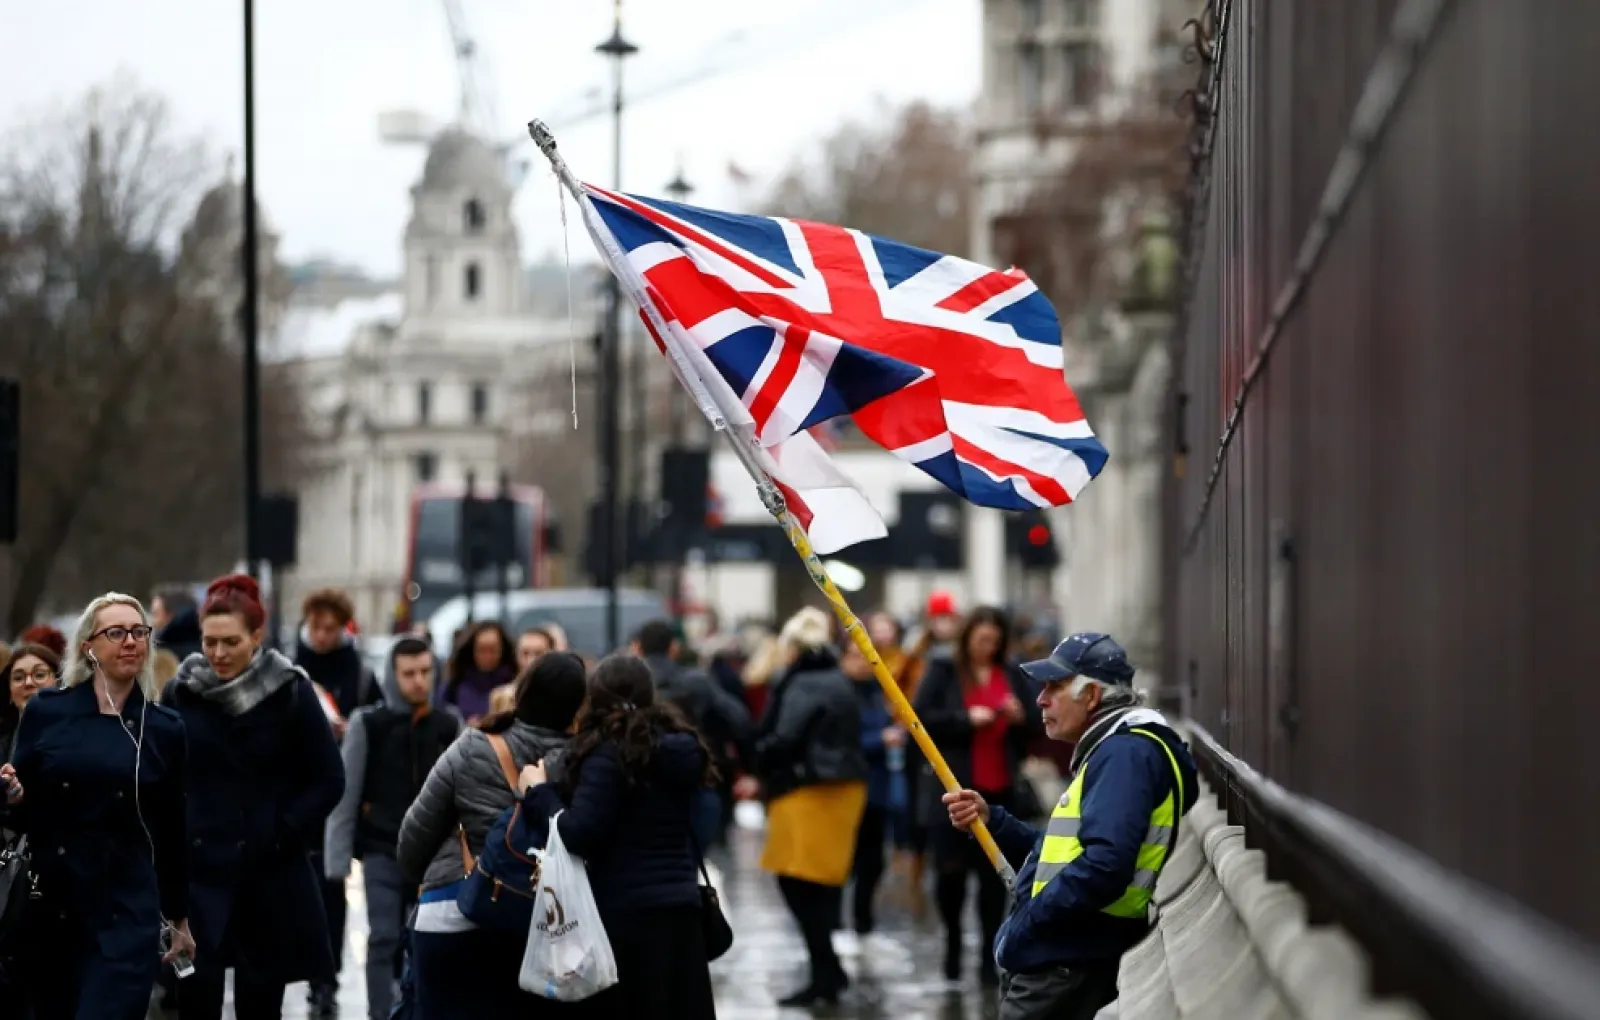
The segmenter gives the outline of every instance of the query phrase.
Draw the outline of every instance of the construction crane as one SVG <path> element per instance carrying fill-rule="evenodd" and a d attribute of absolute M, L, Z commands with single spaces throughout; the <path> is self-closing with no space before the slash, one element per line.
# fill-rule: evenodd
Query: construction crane
<path fill-rule="evenodd" d="M 453 126 L 487 141 L 505 161 L 507 182 L 513 190 L 518 188 L 528 173 L 528 161 L 513 155 L 521 140 L 497 141 L 503 130 L 498 115 L 492 75 L 470 31 L 461 0 L 442 0 L 457 68 L 459 90 L 457 112 Z M 430 145 L 447 126 L 440 125 L 419 110 L 387 111 L 379 116 L 380 137 L 385 143 Z"/>
<path fill-rule="evenodd" d="M 477 45 L 470 32 L 460 0 L 442 0 L 456 59 L 460 90 L 457 120 L 460 125 L 483 137 L 493 137 L 501 128 L 495 103 L 493 82 L 485 61 L 480 60 Z"/>

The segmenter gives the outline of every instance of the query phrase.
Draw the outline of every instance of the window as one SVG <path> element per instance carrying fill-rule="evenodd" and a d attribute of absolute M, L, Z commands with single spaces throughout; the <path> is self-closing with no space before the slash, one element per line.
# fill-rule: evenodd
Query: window
<path fill-rule="evenodd" d="M 431 416 L 431 384 L 427 382 L 420 382 L 417 389 L 417 415 L 418 423 L 424 425 L 429 423 Z"/>
<path fill-rule="evenodd" d="M 470 410 L 472 423 L 476 425 L 483 425 L 488 417 L 489 401 L 488 387 L 482 383 L 474 383 L 471 388 L 470 397 Z"/>
<path fill-rule="evenodd" d="M 413 459 L 415 479 L 416 483 L 423 484 L 433 481 L 437 474 L 438 461 L 437 455 L 431 452 L 423 452 L 414 455 Z"/>
<path fill-rule="evenodd" d="M 1020 110 L 1023 117 L 1037 116 L 1041 112 L 1042 102 L 1042 55 L 1038 46 L 1031 44 L 1025 44 L 1019 48 L 1019 90 Z"/>
<path fill-rule="evenodd" d="M 1090 104 L 1096 99 L 1099 83 L 1099 57 L 1097 49 L 1092 43 L 1074 42 L 1063 47 L 1062 56 L 1061 102 L 1064 107 L 1070 109 L 1081 108 Z"/>
<path fill-rule="evenodd" d="M 1032 33 L 1038 31 L 1043 19 L 1043 0 L 1019 0 L 1019 26 L 1022 33 Z"/>
<path fill-rule="evenodd" d="M 1092 0 L 1065 0 L 1064 20 L 1067 27 L 1072 28 L 1083 28 L 1090 27 L 1093 22 Z"/>
<path fill-rule="evenodd" d="M 480 294 L 480 271 L 477 263 L 468 263 L 464 272 L 464 294 L 467 300 L 475 300 Z"/>
<path fill-rule="evenodd" d="M 468 233 L 478 233 L 482 231 L 486 222 L 483 206 L 475 197 L 465 202 L 464 211 L 464 220 L 465 228 Z"/>

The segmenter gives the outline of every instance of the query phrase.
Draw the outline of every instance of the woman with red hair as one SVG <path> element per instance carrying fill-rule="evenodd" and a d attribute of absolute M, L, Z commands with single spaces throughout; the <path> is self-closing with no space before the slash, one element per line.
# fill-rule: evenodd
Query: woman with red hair
<path fill-rule="evenodd" d="M 180 1020 L 217 1020 L 222 1014 L 226 969 L 235 969 L 235 1009 L 238 1020 L 280 1018 L 286 983 L 332 980 L 334 964 L 318 878 L 307 855 L 344 790 L 342 761 L 316 691 L 304 673 L 280 653 L 262 646 L 265 614 L 255 580 L 234 574 L 211 583 L 201 609 L 202 652 L 185 659 L 162 699 L 183 716 L 189 742 L 187 808 L 191 848 L 190 917 L 197 946 L 196 973 L 178 986 Z"/>

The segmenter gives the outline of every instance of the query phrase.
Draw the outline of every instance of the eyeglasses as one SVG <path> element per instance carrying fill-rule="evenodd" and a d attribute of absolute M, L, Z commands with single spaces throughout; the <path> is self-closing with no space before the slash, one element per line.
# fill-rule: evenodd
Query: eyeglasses
<path fill-rule="evenodd" d="M 36 685 L 45 685 L 54 679 L 54 672 L 47 666 L 39 666 L 28 672 L 20 670 L 13 671 L 10 675 L 10 683 L 20 685 L 31 681 Z"/>
<path fill-rule="evenodd" d="M 120 644 L 131 638 L 137 643 L 142 643 L 148 639 L 154 630 L 150 626 L 140 625 L 131 628 L 118 625 L 105 628 L 90 635 L 90 641 L 100 637 L 105 637 L 114 643 Z"/>

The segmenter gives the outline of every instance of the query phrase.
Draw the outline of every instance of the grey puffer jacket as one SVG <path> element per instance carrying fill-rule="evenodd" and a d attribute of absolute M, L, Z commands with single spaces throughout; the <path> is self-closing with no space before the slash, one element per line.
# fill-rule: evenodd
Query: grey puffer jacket
<path fill-rule="evenodd" d="M 457 827 L 464 829 L 472 856 L 480 855 L 489 829 L 515 798 L 487 735 L 478 729 L 466 729 L 435 763 L 415 801 L 406 812 L 398 838 L 397 861 L 408 882 L 420 882 L 424 890 L 448 885 L 465 877 Z M 567 735 L 518 721 L 504 733 L 517 769 L 544 759 L 551 780 L 559 775 L 559 753 L 567 745 Z"/>

